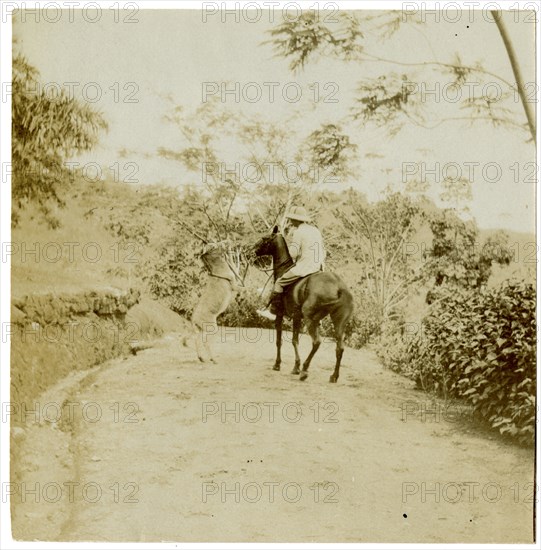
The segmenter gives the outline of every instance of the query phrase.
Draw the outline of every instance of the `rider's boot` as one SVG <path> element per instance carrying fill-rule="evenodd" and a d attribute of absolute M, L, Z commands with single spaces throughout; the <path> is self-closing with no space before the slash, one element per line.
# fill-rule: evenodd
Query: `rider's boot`
<path fill-rule="evenodd" d="M 270 299 L 265 309 L 255 310 L 259 315 L 267 319 L 274 321 L 278 312 L 282 309 L 282 305 L 283 293 L 273 291 L 271 295 Z"/>

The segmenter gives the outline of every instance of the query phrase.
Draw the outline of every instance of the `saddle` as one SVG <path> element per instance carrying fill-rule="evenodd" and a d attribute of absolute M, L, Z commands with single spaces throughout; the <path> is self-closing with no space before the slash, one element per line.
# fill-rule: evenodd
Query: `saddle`
<path fill-rule="evenodd" d="M 285 307 L 285 300 L 290 297 L 294 307 L 299 308 L 304 301 L 304 292 L 306 288 L 306 284 L 311 277 L 318 274 L 322 272 L 322 270 L 319 271 L 300 278 L 285 286 L 281 302 L 281 308 L 286 314 Z"/>

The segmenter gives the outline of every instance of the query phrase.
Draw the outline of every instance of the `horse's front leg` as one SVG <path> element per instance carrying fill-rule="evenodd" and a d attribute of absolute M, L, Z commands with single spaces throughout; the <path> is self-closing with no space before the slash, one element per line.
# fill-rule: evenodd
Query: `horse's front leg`
<path fill-rule="evenodd" d="M 282 332 L 283 316 L 277 316 L 275 320 L 276 339 L 276 343 L 277 353 L 275 363 L 272 370 L 279 371 L 281 366 L 281 354 L 282 336 Z"/>
<path fill-rule="evenodd" d="M 299 336 L 302 324 L 302 317 L 293 317 L 293 334 L 292 343 L 294 348 L 295 356 L 295 362 L 294 367 L 292 371 L 292 374 L 296 375 L 300 373 L 300 361 L 301 363 L 298 346 L 299 342 Z"/>

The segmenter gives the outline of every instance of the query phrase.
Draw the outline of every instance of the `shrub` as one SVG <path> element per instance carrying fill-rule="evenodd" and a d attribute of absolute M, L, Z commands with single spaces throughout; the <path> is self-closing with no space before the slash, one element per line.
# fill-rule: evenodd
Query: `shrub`
<path fill-rule="evenodd" d="M 379 336 L 374 340 L 374 349 L 381 360 L 385 367 L 389 368 L 394 371 L 410 378 L 412 374 L 410 364 L 406 361 L 407 343 L 403 336 L 402 326 L 396 323 L 393 323 L 386 326 Z"/>
<path fill-rule="evenodd" d="M 174 237 L 165 241 L 159 248 L 157 256 L 148 260 L 142 268 L 144 281 L 149 291 L 154 298 L 160 300 L 175 312 L 189 317 L 198 299 L 201 288 L 200 281 L 203 269 L 193 245 L 181 245 Z"/>
<path fill-rule="evenodd" d="M 235 298 L 231 303 L 228 308 L 217 320 L 220 325 L 232 327 L 248 327 L 273 328 L 275 324 L 271 321 L 260 317 L 256 312 L 257 309 L 261 309 L 264 305 L 263 300 L 255 289 L 247 287 L 240 289 Z"/>
<path fill-rule="evenodd" d="M 446 287 L 440 289 L 429 314 L 424 318 L 421 332 L 407 344 L 402 339 L 384 359 L 387 366 L 415 380 L 419 387 L 446 397 L 465 398 L 478 414 L 501 433 L 517 437 L 522 442 L 532 441 L 535 423 L 535 354 L 536 350 L 535 291 L 533 285 L 515 281 L 507 281 L 498 288 L 482 292 Z"/>
<path fill-rule="evenodd" d="M 346 345 L 356 349 L 360 349 L 368 343 L 373 335 L 378 333 L 380 325 L 378 321 L 373 317 L 367 315 L 365 311 L 355 311 L 353 316 L 346 327 L 345 338 Z M 324 322 L 329 325 L 329 331 L 328 335 L 324 330 L 324 336 L 332 336 L 332 324 L 329 319 Z"/>
<path fill-rule="evenodd" d="M 358 280 L 351 285 L 350 290 L 353 295 L 354 312 L 352 317 L 346 326 L 345 333 L 345 344 L 358 350 L 367 344 L 373 336 L 377 336 L 380 332 L 382 323 L 381 309 L 371 294 L 367 292 L 366 286 L 363 282 Z M 322 330 L 322 335 L 328 337 L 334 337 L 334 331 L 330 317 L 323 319 L 321 324 Z"/>

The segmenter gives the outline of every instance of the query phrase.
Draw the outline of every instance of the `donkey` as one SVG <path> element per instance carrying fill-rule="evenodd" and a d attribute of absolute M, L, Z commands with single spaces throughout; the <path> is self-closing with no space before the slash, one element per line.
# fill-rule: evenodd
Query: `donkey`
<path fill-rule="evenodd" d="M 346 285 L 337 275 L 329 272 L 317 272 L 301 279 L 284 290 L 282 307 L 278 312 L 275 320 L 277 355 L 273 370 L 280 370 L 281 364 L 282 325 L 284 316 L 291 318 L 293 323 L 293 336 L 292 341 L 295 353 L 295 362 L 292 374 L 300 374 L 300 380 L 306 380 L 311 361 L 321 344 L 321 338 L 319 332 L 319 322 L 329 314 L 334 326 L 336 342 L 336 360 L 334 371 L 329 380 L 332 384 L 337 382 L 344 349 L 344 334 L 345 328 L 353 313 L 353 297 Z M 289 253 L 285 239 L 275 225 L 271 235 L 262 237 L 253 248 L 256 256 L 272 256 L 274 281 L 290 268 L 294 263 Z M 304 320 L 312 340 L 312 348 L 300 371 L 300 358 L 298 348 L 299 334 Z"/>
<path fill-rule="evenodd" d="M 229 250 L 227 243 L 222 242 L 215 245 L 208 245 L 200 257 L 209 274 L 209 278 L 200 298 L 193 312 L 191 320 L 193 330 L 195 334 L 195 339 L 197 354 L 200 361 L 205 362 L 205 352 L 211 362 L 216 363 L 209 341 L 209 335 L 217 334 L 217 317 L 227 309 L 237 292 L 237 287 L 235 283 L 235 274 L 228 259 Z"/>

